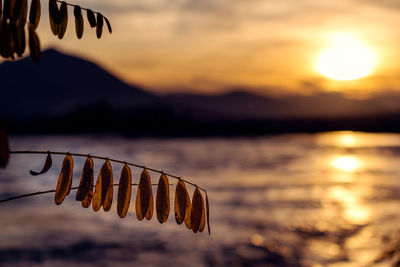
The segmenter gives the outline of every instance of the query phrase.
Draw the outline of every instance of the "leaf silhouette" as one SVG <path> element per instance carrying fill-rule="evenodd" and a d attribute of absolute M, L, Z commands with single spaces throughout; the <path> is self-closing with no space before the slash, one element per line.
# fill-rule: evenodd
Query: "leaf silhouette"
<path fill-rule="evenodd" d="M 9 148 L 8 137 L 5 130 L 1 129 L 0 130 L 0 168 L 5 168 L 8 162 L 9 158 Z"/>
<path fill-rule="evenodd" d="M 108 175 L 103 176 L 103 180 L 104 178 L 108 178 L 108 186 L 105 197 L 103 205 L 103 209 L 104 211 L 108 211 L 111 209 L 113 198 L 113 174 L 111 165 L 109 161 L 107 160 L 106 162 L 107 166 L 107 170 L 106 174 Z"/>
<path fill-rule="evenodd" d="M 170 210 L 169 184 L 168 179 L 165 174 L 162 174 L 159 180 L 156 198 L 156 206 L 157 218 L 160 223 L 164 223 L 168 218 Z"/>
<path fill-rule="evenodd" d="M 208 232 L 210 236 L 211 234 L 210 226 L 209 217 L 209 204 L 208 195 L 206 191 L 206 216 L 207 222 Z"/>
<path fill-rule="evenodd" d="M 49 16 L 51 29 L 54 35 L 58 35 L 59 29 L 59 24 L 61 23 L 60 12 L 57 4 L 57 0 L 49 0 Z"/>
<path fill-rule="evenodd" d="M 20 17 L 22 12 L 23 4 L 23 0 L 14 0 L 12 1 L 13 5 L 13 8 L 11 16 L 11 20 L 14 22 L 16 22 Z"/>
<path fill-rule="evenodd" d="M 96 34 L 98 39 L 100 39 L 102 34 L 103 26 L 104 22 L 102 14 L 98 13 L 97 12 L 97 17 Z"/>
<path fill-rule="evenodd" d="M 15 0 L 4 0 L 3 13 L 3 19 L 6 20 L 11 18 L 14 8 L 15 4 Z"/>
<path fill-rule="evenodd" d="M 14 35 L 15 51 L 18 56 L 21 57 L 25 51 L 26 47 L 26 43 L 25 30 L 24 25 L 20 24 L 17 24 L 14 28 Z"/>
<path fill-rule="evenodd" d="M 112 29 L 111 25 L 109 21 L 105 16 L 104 19 L 106 23 L 109 33 L 112 34 Z"/>
<path fill-rule="evenodd" d="M 67 195 L 69 194 L 71 186 L 72 181 L 73 165 L 73 160 L 72 156 L 68 155 L 66 155 L 63 161 L 62 168 L 58 181 L 56 190 L 55 195 L 55 201 L 56 205 L 60 205 L 64 200 Z"/>
<path fill-rule="evenodd" d="M 35 30 L 32 25 L 29 25 L 29 41 L 30 55 L 33 60 L 37 62 L 40 61 L 41 56 L 40 43 L 40 42 Z"/>
<path fill-rule="evenodd" d="M 27 19 L 27 15 L 28 1 L 26 0 L 20 0 L 22 1 L 21 5 L 22 5 L 20 14 L 18 18 L 17 19 L 17 24 L 20 26 L 25 26 Z"/>
<path fill-rule="evenodd" d="M 68 20 L 68 12 L 67 3 L 63 1 L 61 4 L 60 9 L 59 15 L 60 17 L 60 22 L 58 32 L 58 38 L 61 39 L 64 37 L 67 28 Z"/>
<path fill-rule="evenodd" d="M 83 35 L 84 29 L 84 24 L 83 17 L 80 6 L 75 6 L 74 8 L 75 26 L 76 34 L 78 39 L 81 39 Z"/>
<path fill-rule="evenodd" d="M 31 3 L 29 15 L 29 22 L 35 30 L 38 26 L 40 21 L 41 13 L 41 7 L 40 0 L 32 0 Z"/>
<path fill-rule="evenodd" d="M 93 198 L 92 205 L 93 210 L 96 211 L 100 210 L 101 206 L 103 206 L 107 196 L 110 183 L 110 177 L 112 181 L 112 171 L 110 162 L 107 160 L 103 165 L 100 171 L 97 179 Z"/>
<path fill-rule="evenodd" d="M 191 204 L 189 195 L 184 182 L 181 179 L 176 186 L 175 195 L 174 209 L 175 211 L 175 217 L 177 224 L 182 224 L 182 222 L 185 222 L 186 227 L 190 229 L 191 229 Z"/>
<path fill-rule="evenodd" d="M 132 178 L 131 171 L 128 165 L 126 163 L 121 171 L 121 175 L 119 183 L 118 193 L 117 212 L 120 218 L 124 218 L 126 215 L 128 211 L 130 204 L 131 195 L 132 189 Z"/>
<path fill-rule="evenodd" d="M 87 158 L 84 165 L 81 178 L 79 187 L 76 194 L 76 200 L 78 201 L 82 201 L 86 198 L 87 198 L 89 194 L 93 195 L 93 190 L 94 170 L 94 165 L 93 160 L 91 157 L 87 157 Z M 90 206 L 91 198 L 92 198 L 90 195 L 89 204 Z"/>
<path fill-rule="evenodd" d="M 37 171 L 30 170 L 30 174 L 33 176 L 35 176 L 40 175 L 45 173 L 51 168 L 52 164 L 52 158 L 50 153 L 48 153 L 48 154 L 45 161 L 44 165 L 41 171 L 39 172 L 35 172 Z"/>
<path fill-rule="evenodd" d="M 89 9 L 87 11 L 87 18 L 89 22 L 91 28 L 97 27 L 96 26 L 96 18 L 93 11 Z"/>
<path fill-rule="evenodd" d="M 144 217 L 148 218 L 151 213 L 152 216 L 152 211 L 149 210 L 153 207 L 151 202 L 153 201 L 150 176 L 147 170 L 145 168 L 142 172 L 140 179 L 136 197 L 136 215 L 139 221 L 143 220 Z"/>
<path fill-rule="evenodd" d="M 191 220 L 192 232 L 197 233 L 200 227 L 202 219 L 204 212 L 204 203 L 203 198 L 199 189 L 197 187 L 193 194 L 192 203 L 191 216 Z"/>

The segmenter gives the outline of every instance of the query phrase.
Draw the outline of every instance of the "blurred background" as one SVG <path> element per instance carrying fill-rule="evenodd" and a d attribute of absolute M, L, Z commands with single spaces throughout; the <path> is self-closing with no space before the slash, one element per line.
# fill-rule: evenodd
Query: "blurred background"
<path fill-rule="evenodd" d="M 61 206 L 55 206 L 51 193 L 0 204 L 0 266 L 123 266 L 127 265 L 170 266 L 181 264 L 188 266 L 400 266 L 400 166 L 400 41 L 399 26 L 400 4 L 396 1 L 340 0 L 336 1 L 286 0 L 172 0 L 96 1 L 71 2 L 103 13 L 112 22 L 113 34 L 104 33 L 100 41 L 86 21 L 83 40 L 76 40 L 72 8 L 66 36 L 61 41 L 50 32 L 47 2 L 42 2 L 42 17 L 38 30 L 43 50 L 41 63 L 33 63 L 29 57 L 16 61 L 0 61 L 0 125 L 9 131 L 11 150 L 46 150 L 88 153 L 125 160 L 179 175 L 208 189 L 210 201 L 212 235 L 191 233 L 182 225 L 176 225 L 172 211 L 166 224 L 161 225 L 154 219 L 149 222 L 138 222 L 132 205 L 126 218 L 122 220 L 116 215 L 116 204 L 109 213 L 83 209 L 72 193 Z M 53 156 L 54 165 L 47 174 L 35 177 L 28 175 L 31 169 L 39 170 L 45 155 L 12 155 L 8 168 L 0 171 L 0 199 L 15 195 L 55 188 L 62 160 L 61 156 Z M 75 158 L 73 185 L 78 186 L 84 159 Z M 122 166 L 113 163 L 114 176 L 117 181 Z M 134 182 L 138 182 L 141 169 L 133 169 Z M 95 177 L 103 162 L 95 160 Z M 158 182 L 158 175 L 151 172 L 153 182 Z"/>

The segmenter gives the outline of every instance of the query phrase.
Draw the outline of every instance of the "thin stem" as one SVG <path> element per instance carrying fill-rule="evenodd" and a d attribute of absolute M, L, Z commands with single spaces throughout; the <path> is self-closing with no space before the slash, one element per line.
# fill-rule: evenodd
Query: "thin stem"
<path fill-rule="evenodd" d="M 59 0 L 57 0 L 58 3 L 62 3 L 64 2 L 69 6 L 75 7 L 76 6 L 80 7 L 82 10 L 90 10 L 90 9 L 79 6 L 80 5 L 71 4 L 67 2 Z M 98 12 L 91 10 L 93 13 L 97 13 L 103 15 L 99 12 Z"/>
<path fill-rule="evenodd" d="M 24 151 L 10 151 L 10 153 L 17 154 L 45 154 L 64 155 L 68 155 L 80 157 L 90 157 L 98 159 L 107 160 L 118 163 L 125 164 L 135 167 L 145 169 L 171 177 L 175 179 L 184 181 L 184 182 L 193 186 L 205 192 L 206 192 L 206 190 L 193 183 L 181 178 L 181 177 L 158 170 L 157 169 L 149 168 L 145 166 L 124 161 L 106 157 L 99 156 L 88 154 L 76 153 L 66 152 L 44 151 L 31 151 L 28 150 Z"/>
<path fill-rule="evenodd" d="M 52 190 L 40 191 L 33 193 L 24 194 L 15 196 L 0 200 L 0 204 L 1 203 L 14 200 L 17 199 L 33 196 L 38 195 L 50 193 L 53 193 L 57 191 L 54 189 L 50 189 Z M 76 190 L 80 188 L 81 187 L 71 187 L 71 190 Z M 133 186 L 137 186 L 139 184 L 135 184 L 135 183 L 131 185 Z M 113 184 L 113 186 L 117 186 L 120 184 Z M 152 186 L 156 186 L 158 184 L 152 184 Z"/>

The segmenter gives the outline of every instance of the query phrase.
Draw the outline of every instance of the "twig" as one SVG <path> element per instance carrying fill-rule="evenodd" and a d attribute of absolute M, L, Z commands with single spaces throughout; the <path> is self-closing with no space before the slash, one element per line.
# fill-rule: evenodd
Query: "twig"
<path fill-rule="evenodd" d="M 13 200 L 27 197 L 44 194 L 51 193 L 57 192 L 56 191 L 55 189 L 51 189 L 53 190 L 40 191 L 33 193 L 24 194 L 15 196 L 0 200 L 0 204 L 1 203 Z M 72 187 L 71 190 L 76 190 L 80 188 L 81 187 Z M 137 186 L 139 184 L 135 184 L 135 183 L 131 185 L 133 186 Z M 113 184 L 113 186 L 117 186 L 120 184 Z M 156 186 L 158 184 L 152 184 L 152 186 Z M 172 185 L 174 184 L 169 184 Z"/>
<path fill-rule="evenodd" d="M 125 164 L 135 167 L 145 169 L 171 177 L 175 179 L 184 181 L 186 183 L 198 188 L 204 192 L 206 192 L 206 190 L 193 183 L 181 178 L 181 177 L 158 170 L 157 169 L 149 168 L 145 166 L 124 161 L 106 157 L 98 156 L 90 154 L 75 153 L 67 152 L 44 151 L 32 151 L 28 150 L 26 151 L 10 151 L 10 154 L 43 154 L 64 155 L 68 155 L 80 157 L 90 157 L 98 159 L 107 160 L 118 163 Z"/>
<path fill-rule="evenodd" d="M 57 1 L 58 3 L 62 3 L 64 2 L 69 6 L 75 7 L 77 6 L 81 8 L 83 10 L 87 10 L 85 11 L 89 10 L 93 12 L 94 13 L 102 14 L 99 12 L 98 12 L 91 10 L 87 8 L 82 7 L 78 5 L 72 4 L 64 1 L 58 0 Z"/>

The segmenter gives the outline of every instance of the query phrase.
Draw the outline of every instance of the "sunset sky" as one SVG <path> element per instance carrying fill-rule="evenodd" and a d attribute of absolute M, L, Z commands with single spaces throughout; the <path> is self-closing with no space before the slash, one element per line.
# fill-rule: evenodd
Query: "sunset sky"
<path fill-rule="evenodd" d="M 187 92 L 216 93 L 240 88 L 268 95 L 311 94 L 322 91 L 339 91 L 354 97 L 364 97 L 383 90 L 400 90 L 400 2 L 396 0 L 338 0 L 334 1 L 316 0 L 122 0 L 91 0 L 79 1 L 69 0 L 70 3 L 86 6 L 101 12 L 110 19 L 114 31 L 111 36 L 107 33 L 100 41 L 96 39 L 94 30 L 90 29 L 85 20 L 85 33 L 82 41 L 75 38 L 73 14 L 71 8 L 68 30 L 65 38 L 62 42 L 52 35 L 48 23 L 47 2 L 42 3 L 42 20 L 39 27 L 39 34 L 44 48 L 52 46 L 93 60 L 127 82 L 143 86 L 155 92 Z M 328 47 L 335 48 L 335 37 L 345 35 L 369 51 L 363 58 L 373 57 L 373 62 L 355 62 L 362 66 L 371 64 L 371 73 L 361 79 L 341 81 L 324 77 L 316 69 L 316 63 L 322 52 Z M 355 51 L 360 50 L 356 44 Z"/>

